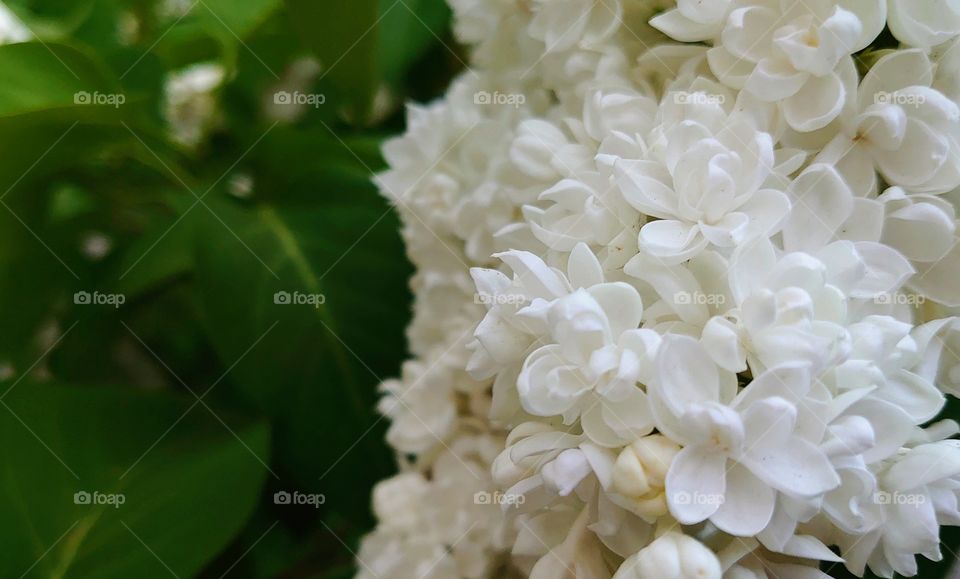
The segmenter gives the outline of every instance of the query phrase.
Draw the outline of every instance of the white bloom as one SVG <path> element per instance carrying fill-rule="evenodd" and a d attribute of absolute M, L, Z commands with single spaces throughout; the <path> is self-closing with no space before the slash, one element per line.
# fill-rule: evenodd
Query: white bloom
<path fill-rule="evenodd" d="M 941 559 L 938 534 L 940 521 L 957 521 L 957 489 L 960 482 L 960 449 L 953 440 L 918 446 L 897 458 L 881 476 L 880 489 L 873 499 L 874 507 L 881 512 L 886 524 L 862 537 L 847 537 L 840 542 L 848 569 L 860 575 L 866 566 L 881 577 L 891 577 L 895 572 L 905 576 L 914 576 L 917 571 L 915 555 L 919 554 L 936 561 Z"/>
<path fill-rule="evenodd" d="M 960 246 L 956 208 L 960 200 L 960 84 L 957 0 L 521 0 L 453 0 L 455 35 L 469 47 L 470 70 L 456 79 L 443 100 L 408 109 L 408 131 L 384 147 L 389 168 L 377 181 L 400 214 L 408 255 L 416 267 L 410 352 L 400 379 L 384 382 L 380 410 L 392 421 L 387 437 L 403 472 L 373 494 L 379 527 L 362 542 L 363 576 L 590 578 L 824 579 L 819 562 L 843 563 L 856 574 L 915 573 L 917 554 L 939 560 L 939 526 L 960 524 L 960 443 L 947 439 L 960 433 L 953 420 L 936 421 L 949 395 L 960 395 L 960 321 Z M 887 24 L 906 49 L 890 49 L 873 42 Z M 485 96 L 499 91 L 517 106 L 498 106 Z M 667 44 L 654 27 L 681 41 L 701 44 Z"/>
<path fill-rule="evenodd" d="M 224 81 L 225 70 L 219 64 L 197 64 L 170 75 L 164 87 L 165 98 L 164 111 L 173 139 L 186 146 L 197 146 L 209 132 L 219 121 L 216 97 L 216 91 Z"/>
<path fill-rule="evenodd" d="M 766 0 L 746 3 L 732 11 L 714 47 L 708 53 L 711 69 L 721 81 L 735 88 L 742 89 L 763 101 L 778 102 L 786 120 L 795 130 L 806 132 L 822 128 L 838 116 L 855 87 L 850 83 L 853 64 L 850 55 L 868 45 L 883 27 L 886 8 L 884 0 L 855 1 L 821 0 L 814 2 L 801 2 Z"/>
<path fill-rule="evenodd" d="M 733 247 L 757 236 L 774 234 L 778 230 L 791 206 L 783 192 L 763 187 L 773 170 L 774 153 L 772 137 L 755 129 L 749 118 L 738 114 L 728 115 L 718 100 L 712 100 L 709 93 L 697 92 L 690 94 L 674 93 L 666 95 L 662 107 L 665 122 L 651 138 L 651 153 L 648 159 L 618 161 L 615 166 L 618 184 L 627 202 L 643 213 L 659 219 L 641 227 L 638 243 L 641 249 L 669 263 L 676 263 L 691 258 L 708 246 Z M 684 120 L 672 122 L 673 117 Z"/>
<path fill-rule="evenodd" d="M 875 169 L 890 184 L 915 192 L 943 193 L 960 185 L 960 106 L 932 88 L 933 67 L 927 56 L 919 49 L 892 52 L 881 57 L 860 83 L 856 106 L 843 115 L 843 133 L 827 146 L 821 156 L 824 162 L 835 163 L 859 196 L 876 192 Z"/>
<path fill-rule="evenodd" d="M 719 528 L 733 535 L 752 536 L 763 530 L 769 523 L 773 512 L 777 491 L 796 498 L 814 497 L 839 486 L 840 480 L 822 450 L 796 430 L 798 410 L 795 400 L 806 395 L 811 386 L 810 370 L 803 366 L 783 366 L 771 369 L 760 375 L 739 394 L 732 396 L 729 381 L 723 378 L 698 342 L 688 337 L 673 337 L 665 341 L 658 356 L 659 379 L 650 394 L 658 429 L 684 446 L 671 465 L 666 482 L 667 498 L 671 513 L 682 524 L 692 524 L 708 519 Z"/>

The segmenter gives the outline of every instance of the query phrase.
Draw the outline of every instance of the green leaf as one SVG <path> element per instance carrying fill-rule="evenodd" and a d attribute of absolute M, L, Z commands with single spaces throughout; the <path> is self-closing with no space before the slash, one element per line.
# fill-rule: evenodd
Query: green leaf
<path fill-rule="evenodd" d="M 444 0 L 406 0 L 400 3 L 393 0 L 380 0 L 382 40 L 379 49 L 380 66 L 386 79 L 393 84 L 400 83 L 410 67 L 418 60 L 431 45 L 441 42 L 450 19 L 450 10 Z"/>
<path fill-rule="evenodd" d="M 239 42 L 245 39 L 277 9 L 282 5 L 281 0 L 247 0 L 241 3 L 234 0 L 205 0 L 194 9 L 198 17 L 208 22 L 211 28 L 219 28 Z"/>
<path fill-rule="evenodd" d="M 0 430 L 4 443 L 0 449 L 0 518 L 5 522 L 0 531 L 5 547 L 0 554 L 0 576 L 18 577 L 124 579 L 132 577 L 192 576 L 222 549 L 252 513 L 266 471 L 255 455 L 267 459 L 269 440 L 267 427 L 221 414 L 238 439 L 201 405 L 190 409 L 189 401 L 128 391 L 40 384 L 25 381 L 17 384 L 4 399 L 4 408 L 0 408 Z"/>
<path fill-rule="evenodd" d="M 313 0 L 285 0 L 293 28 L 298 31 L 302 40 L 320 60 L 324 69 L 323 76 L 335 84 L 339 88 L 346 100 L 345 113 L 357 123 L 365 122 L 373 95 L 379 81 L 377 65 L 377 49 L 380 32 L 378 26 L 378 0 L 353 0 L 349 2 L 317 2 Z"/>
<path fill-rule="evenodd" d="M 239 51 L 250 51 L 247 38 L 283 5 L 281 0 L 247 0 L 243 2 L 232 0 L 204 0 L 193 5 L 189 13 L 173 23 L 172 27 L 164 26 L 157 32 L 157 49 L 165 58 L 173 69 L 201 60 L 213 59 L 216 55 L 211 53 L 210 39 L 214 39 L 222 51 L 224 63 L 228 68 L 234 68 Z"/>
<path fill-rule="evenodd" d="M 7 144 L 0 158 L 0 267 L 7 274 L 0 277 L 0 299 L 16 306 L 0 309 L 0 325 L 6 330 L 0 338 L 0 362 L 12 364 L 18 371 L 33 363 L 39 354 L 32 339 L 38 327 L 52 313 L 54 300 L 63 292 L 64 282 L 79 279 L 78 266 L 70 257 L 78 242 L 49 220 L 48 208 L 52 189 L 48 178 L 53 173 L 91 161 L 107 148 L 121 146 L 132 138 L 124 123 L 134 123 L 136 112 L 135 102 L 94 104 L 101 97 L 107 101 L 124 96 L 119 83 L 102 63 L 85 52 L 65 45 L 32 43 L 0 46 L 0 142 Z"/>
<path fill-rule="evenodd" d="M 196 244 L 196 273 L 203 311 L 207 314 L 209 331 L 225 365 L 240 360 L 233 374 L 249 400 L 274 417 L 279 457 L 303 484 L 324 493 L 335 508 L 360 516 L 367 511 L 367 498 L 355 489 L 365 488 L 387 472 L 391 462 L 381 442 L 382 431 L 370 430 L 378 421 L 373 411 L 376 398 L 374 389 L 380 378 L 397 374 L 403 351 L 403 329 L 410 311 L 406 280 L 409 271 L 390 210 L 369 184 L 362 188 L 338 191 L 336 196 L 318 190 L 314 203 L 291 206 L 259 205 L 247 208 L 221 201 L 209 204 L 218 217 L 201 229 Z"/>
<path fill-rule="evenodd" d="M 120 265 L 116 289 L 130 299 L 135 299 L 163 284 L 193 271 L 192 250 L 193 235 L 192 226 L 194 221 L 191 217 L 192 211 L 203 211 L 202 207 L 197 206 L 182 218 L 177 217 L 155 223 L 127 248 Z"/>
<path fill-rule="evenodd" d="M 34 43 L 23 43 L 0 46 L 0 117 L 5 117 L 62 111 L 69 114 L 60 116 L 65 119 L 97 121 L 105 119 L 117 119 L 127 103 L 118 80 L 111 78 L 110 72 L 94 58 L 75 48 L 63 45 Z"/>

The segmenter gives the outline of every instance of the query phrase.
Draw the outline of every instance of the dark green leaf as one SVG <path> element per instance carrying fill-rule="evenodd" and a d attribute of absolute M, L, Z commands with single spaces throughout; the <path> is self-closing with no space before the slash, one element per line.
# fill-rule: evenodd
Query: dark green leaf
<path fill-rule="evenodd" d="M 171 573 L 188 578 L 221 549 L 252 512 L 266 471 L 252 452 L 265 460 L 268 455 L 268 431 L 264 425 L 242 421 L 232 416 L 221 416 L 241 440 L 236 439 L 211 413 L 199 405 L 188 411 L 190 401 L 128 391 L 58 386 L 21 382 L 5 397 L 0 413 L 0 430 L 4 443 L 0 452 L 0 517 L 5 523 L 0 529 L 5 547 L 0 554 L 0 572 L 3 576 L 97 578 L 163 577 Z M 92 504 L 98 500 L 113 504 Z"/>
<path fill-rule="evenodd" d="M 382 30 L 379 51 L 381 68 L 386 79 L 390 82 L 396 84 L 400 82 L 411 65 L 415 63 L 431 45 L 442 42 L 450 15 L 450 11 L 444 0 L 405 0 L 401 3 L 394 0 L 380 0 L 380 7 L 382 18 L 380 25 Z"/>
<path fill-rule="evenodd" d="M 323 75 L 339 87 L 346 99 L 345 113 L 355 121 L 361 123 L 366 120 L 374 92 L 378 85 L 377 54 L 378 39 L 380 32 L 378 28 L 378 0 L 353 0 L 349 2 L 323 3 L 312 0 L 286 0 L 292 26 L 297 30 L 306 46 L 310 48 L 321 61 L 324 71 Z"/>
<path fill-rule="evenodd" d="M 378 378 L 396 374 L 403 349 L 402 328 L 408 316 L 407 269 L 391 213 L 369 185 L 332 196 L 317 197 L 312 205 L 241 207 L 223 202 L 210 205 L 220 219 L 212 219 L 197 238 L 197 279 L 211 335 L 225 365 L 240 360 L 233 375 L 251 400 L 275 417 L 279 454 L 303 483 L 327 493 L 332 506 L 353 513 L 366 512 L 367 498 L 350 490 L 370 484 L 385 473 L 389 461 L 376 431 L 367 432 L 377 420 L 373 413 Z M 324 304 L 276 302 L 319 301 L 321 294 Z"/>

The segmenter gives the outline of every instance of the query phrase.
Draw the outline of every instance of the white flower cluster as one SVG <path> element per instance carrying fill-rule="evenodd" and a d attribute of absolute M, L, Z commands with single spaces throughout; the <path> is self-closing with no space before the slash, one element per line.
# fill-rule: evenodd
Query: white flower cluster
<path fill-rule="evenodd" d="M 916 555 L 940 560 L 939 527 L 960 522 L 960 426 L 940 416 L 947 396 L 960 391 L 960 266 L 957 208 L 960 185 L 960 3 L 950 0 L 452 0 L 457 38 L 471 48 L 471 64 L 439 102 L 409 108 L 407 133 L 384 147 L 390 169 L 377 178 L 383 194 L 398 208 L 415 273 L 411 352 L 400 379 L 385 383 L 381 409 L 392 421 L 387 440 L 398 453 L 402 473 L 376 487 L 373 503 L 381 525 L 362 543 L 360 577 L 595 579 L 812 579 L 834 565 L 887 577 L 917 574 Z"/>

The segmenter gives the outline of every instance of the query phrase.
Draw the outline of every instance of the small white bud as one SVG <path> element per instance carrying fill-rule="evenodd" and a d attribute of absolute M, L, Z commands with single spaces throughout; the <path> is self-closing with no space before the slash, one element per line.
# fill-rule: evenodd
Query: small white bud
<path fill-rule="evenodd" d="M 673 459 L 680 450 L 680 446 L 662 435 L 651 435 L 639 439 L 622 450 L 615 463 L 613 471 L 613 490 L 631 500 L 634 512 L 642 516 L 655 517 L 666 514 L 665 485 L 666 474 Z"/>
<path fill-rule="evenodd" d="M 626 559 L 612 579 L 721 579 L 722 571 L 718 558 L 712 551 L 694 538 L 675 532 L 669 532 L 654 541 L 642 550 Z"/>

